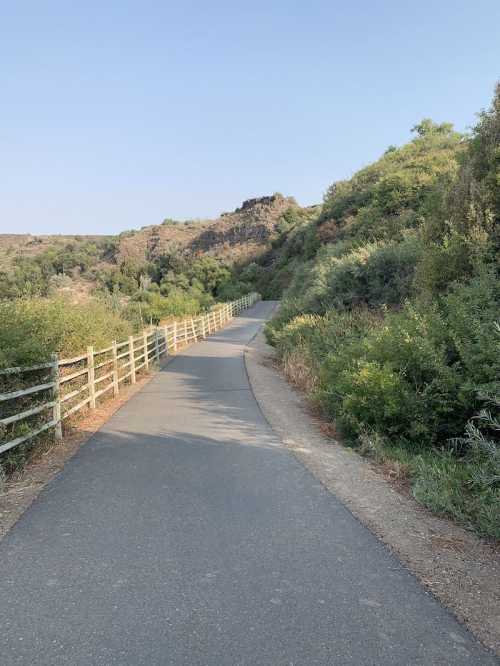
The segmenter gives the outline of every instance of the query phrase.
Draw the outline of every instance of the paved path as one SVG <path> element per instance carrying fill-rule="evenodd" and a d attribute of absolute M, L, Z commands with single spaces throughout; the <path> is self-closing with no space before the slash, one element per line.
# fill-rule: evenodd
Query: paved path
<path fill-rule="evenodd" d="M 188 666 L 431 665 L 497 664 L 496 660 L 476 644 L 457 622 L 432 599 L 367 530 L 284 449 L 266 423 L 251 393 L 243 359 L 244 347 L 271 311 L 270 303 L 260 303 L 211 339 L 186 349 L 120 410 L 79 452 L 52 481 L 0 545 L 0 665 L 5 666 L 183 665 Z"/>

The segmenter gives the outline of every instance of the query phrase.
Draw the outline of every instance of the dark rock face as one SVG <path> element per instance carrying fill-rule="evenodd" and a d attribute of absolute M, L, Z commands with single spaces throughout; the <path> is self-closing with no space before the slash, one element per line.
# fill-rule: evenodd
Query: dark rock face
<path fill-rule="evenodd" d="M 117 260 L 129 257 L 140 261 L 153 258 L 175 249 L 198 256 L 205 253 L 223 258 L 230 263 L 252 256 L 268 244 L 276 232 L 276 227 L 282 214 L 289 208 L 298 206 L 294 198 L 276 194 L 270 196 L 248 199 L 233 212 L 225 212 L 217 219 L 194 223 L 162 225 L 146 227 L 121 241 Z"/>
<path fill-rule="evenodd" d="M 277 206 L 279 207 L 286 202 L 286 207 L 293 205 L 297 205 L 295 201 L 292 197 L 285 197 L 277 192 L 276 194 L 269 196 L 265 196 L 257 198 L 252 198 L 244 201 L 241 206 L 234 211 L 237 213 L 262 206 L 267 206 L 272 207 Z"/>
<path fill-rule="evenodd" d="M 281 216 L 287 209 L 298 206 L 294 199 L 280 194 L 248 199 L 232 212 L 226 212 L 216 219 L 183 223 L 177 223 L 167 220 L 164 224 L 148 226 L 121 234 L 116 239 L 116 249 L 112 255 L 103 258 L 101 267 L 119 265 L 125 260 L 141 263 L 175 250 L 191 255 L 198 256 L 205 253 L 222 258 L 229 263 L 247 259 L 266 249 L 277 231 L 277 225 Z M 0 235 L 0 266 L 9 268 L 17 256 L 35 256 L 49 247 L 66 245 L 72 241 L 89 240 L 97 240 L 103 237 L 91 236 L 52 236 Z"/>
<path fill-rule="evenodd" d="M 284 212 L 291 207 L 297 207 L 297 202 L 292 198 L 276 194 L 247 200 L 232 213 L 226 213 L 206 227 L 190 245 L 190 249 L 196 252 L 200 250 L 220 255 L 220 251 L 229 247 L 233 249 L 240 245 L 240 252 L 243 256 L 250 246 L 261 246 L 269 241 L 275 232 L 279 219 Z"/>

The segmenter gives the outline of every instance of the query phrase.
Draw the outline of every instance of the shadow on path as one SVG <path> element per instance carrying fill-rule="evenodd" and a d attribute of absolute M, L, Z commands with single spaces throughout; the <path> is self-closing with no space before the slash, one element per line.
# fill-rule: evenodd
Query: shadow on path
<path fill-rule="evenodd" d="M 80 666 L 117 664 L 135 666 L 210 666 L 371 665 L 497 664 L 352 515 L 283 448 L 263 417 L 252 395 L 244 365 L 243 350 L 273 306 L 262 302 L 214 337 L 184 350 L 93 437 L 43 492 L 0 545 L 2 576 L 0 583 L 0 661 L 2 665 Z"/>

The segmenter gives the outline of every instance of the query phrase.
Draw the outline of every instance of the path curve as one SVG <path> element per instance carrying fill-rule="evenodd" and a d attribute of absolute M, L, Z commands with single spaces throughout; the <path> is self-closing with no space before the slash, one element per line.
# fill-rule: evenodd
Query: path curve
<path fill-rule="evenodd" d="M 266 422 L 252 394 L 244 364 L 243 349 L 272 311 L 273 303 L 261 302 L 208 340 L 186 349 L 111 418 L 65 466 L 0 544 L 0 663 L 4 666 L 124 666 L 187 666 L 438 665 L 498 664 L 398 562 L 283 446 Z"/>

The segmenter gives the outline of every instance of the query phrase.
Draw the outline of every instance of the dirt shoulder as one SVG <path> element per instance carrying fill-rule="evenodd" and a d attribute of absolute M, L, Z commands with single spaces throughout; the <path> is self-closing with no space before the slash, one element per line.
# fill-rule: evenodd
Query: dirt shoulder
<path fill-rule="evenodd" d="M 266 344 L 263 334 L 259 333 L 248 347 L 245 355 L 248 374 L 256 398 L 267 420 L 289 449 L 318 479 L 348 507 L 351 512 L 397 555 L 407 568 L 487 646 L 500 654 L 500 551 L 489 544 L 450 522 L 432 515 L 418 504 L 412 497 L 400 492 L 384 478 L 382 471 L 356 453 L 322 434 L 320 421 L 310 413 L 305 396 L 290 386 L 275 367 L 272 348 Z"/>

